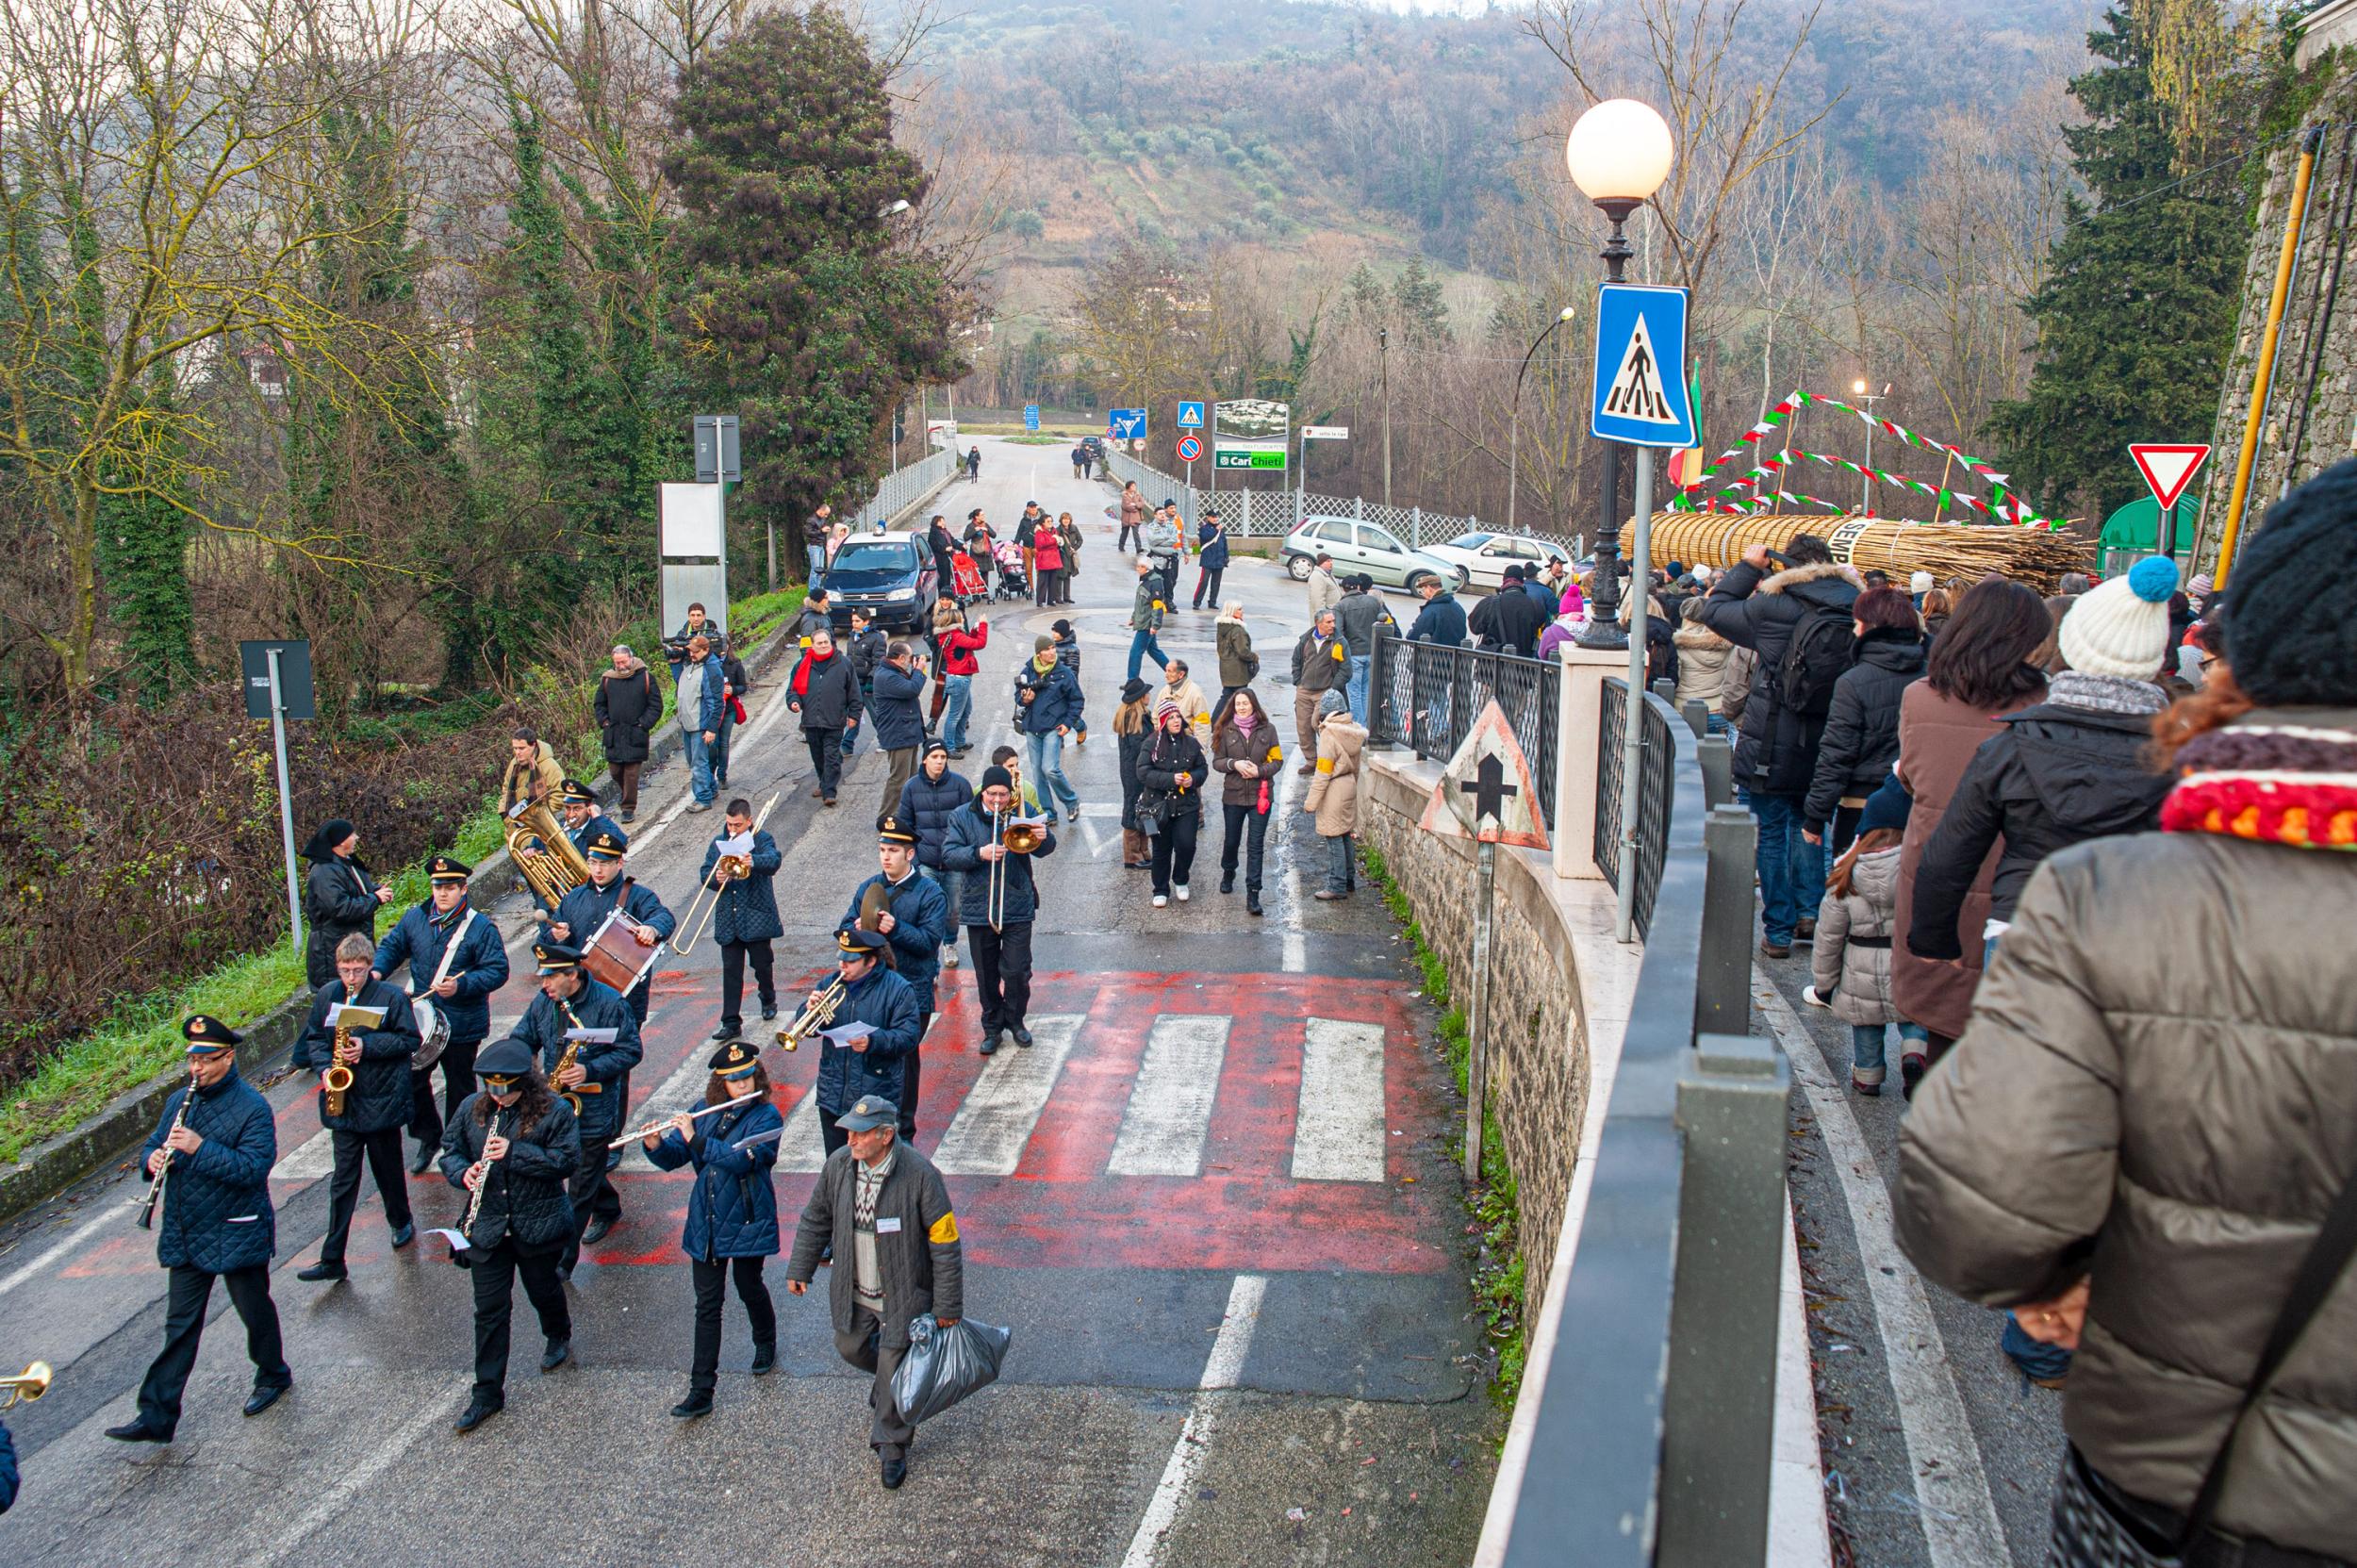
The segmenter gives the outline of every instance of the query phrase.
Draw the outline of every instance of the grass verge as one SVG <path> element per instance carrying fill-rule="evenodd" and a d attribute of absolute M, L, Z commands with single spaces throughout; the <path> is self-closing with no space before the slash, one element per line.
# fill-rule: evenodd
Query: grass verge
<path fill-rule="evenodd" d="M 1518 1190 L 1494 1117 L 1484 1110 L 1480 1179 L 1467 1195 L 1467 1208 L 1477 1229 L 1478 1246 L 1471 1281 L 1475 1306 L 1483 1316 L 1492 1360 L 1491 1395 L 1502 1409 L 1510 1410 L 1518 1394 L 1526 1360 L 1525 1266 L 1518 1246 Z M 1467 1089 L 1469 1043 L 1464 1010 L 1452 1004 L 1450 980 L 1443 961 L 1426 942 L 1405 897 L 1377 850 L 1362 844 L 1360 852 L 1363 868 L 1412 945 L 1426 996 L 1442 1014 L 1437 1041 L 1461 1096 Z M 1448 1141 L 1452 1159 L 1462 1163 L 1462 1132 L 1452 1131 Z"/>

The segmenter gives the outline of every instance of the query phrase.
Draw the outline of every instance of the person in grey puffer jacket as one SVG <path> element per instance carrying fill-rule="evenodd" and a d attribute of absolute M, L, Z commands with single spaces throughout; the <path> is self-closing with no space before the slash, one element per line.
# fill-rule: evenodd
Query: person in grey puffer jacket
<path fill-rule="evenodd" d="M 2156 833 L 2105 837 L 2059 850 L 2033 873 L 1976 995 L 1967 1032 L 1920 1083 L 1903 1131 L 1893 1218 L 1900 1245 L 1929 1279 L 1987 1307 L 2010 1307 L 2033 1337 L 2076 1352 L 2062 1398 L 2067 1437 L 2049 1561 L 2069 1568 L 2119 1561 L 2088 1538 L 2095 1510 L 2126 1516 L 2165 1543 L 2199 1526 L 2187 1561 L 2318 1565 L 2357 1561 L 2357 1279 L 2327 1222 L 2350 1213 L 2357 1168 L 2357 1034 L 2346 964 L 2357 897 L 2357 622 L 2315 586 L 2357 574 L 2357 461 L 2344 462 L 2278 503 L 2236 561 L 2226 595 L 2224 664 L 2155 725 L 2175 783 Z M 2285 1316 L 2299 1276 L 2312 1268 L 2323 1281 L 2304 1324 Z M 2211 1475 L 2220 1477 L 2206 1519 L 2193 1516 Z"/>

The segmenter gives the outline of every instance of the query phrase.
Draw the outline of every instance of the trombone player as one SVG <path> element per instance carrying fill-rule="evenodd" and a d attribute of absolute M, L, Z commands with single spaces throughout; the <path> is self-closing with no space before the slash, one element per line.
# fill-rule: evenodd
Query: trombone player
<path fill-rule="evenodd" d="M 883 905 L 875 917 L 875 930 L 885 938 L 895 969 L 915 997 L 917 1038 L 902 1058 L 902 1093 L 893 1097 L 898 1107 L 898 1136 L 907 1143 L 915 1137 L 915 1110 L 920 1089 L 920 1046 L 935 1009 L 935 991 L 941 947 L 955 936 L 946 897 L 939 884 L 920 873 L 915 863 L 918 834 L 889 814 L 878 823 L 878 852 L 881 870 L 855 889 L 841 924 L 847 928 L 862 924 L 861 914 L 872 889 L 880 889 Z"/>
<path fill-rule="evenodd" d="M 163 1348 L 140 1383 L 136 1419 L 106 1430 L 106 1437 L 126 1443 L 169 1443 L 177 1426 L 183 1392 L 196 1358 L 214 1279 L 221 1279 L 247 1332 L 247 1352 L 257 1374 L 243 1414 L 259 1415 L 293 1385 L 269 1289 L 269 1262 L 274 1252 L 274 1215 L 267 1181 L 277 1153 L 271 1105 L 239 1075 L 235 1053 L 242 1036 L 213 1017 L 196 1014 L 182 1025 L 191 1082 L 168 1099 L 143 1151 L 143 1167 L 152 1179 L 170 1165 L 157 1234 L 158 1262 L 171 1272 Z"/>
<path fill-rule="evenodd" d="M 722 1012 L 712 1040 L 722 1043 L 740 1036 L 744 970 L 750 959 L 759 995 L 762 1020 L 774 1020 L 777 1012 L 771 943 L 783 934 L 772 883 L 783 858 L 772 835 L 756 826 L 750 801 L 738 797 L 726 803 L 723 831 L 707 845 L 701 873 L 701 887 L 716 891 L 717 904 L 710 917 L 720 949 Z M 751 848 L 748 855 L 723 855 L 723 843 L 750 836 Z"/>
<path fill-rule="evenodd" d="M 961 907 L 957 915 L 965 926 L 976 976 L 981 1019 L 981 1055 L 994 1054 L 1006 1035 L 1021 1048 L 1033 1043 L 1026 1023 L 1032 966 L 1031 933 L 1039 901 L 1030 861 L 1052 853 L 1056 844 L 1051 820 L 1016 829 L 1017 835 L 1035 846 L 1028 850 L 1008 848 L 1008 823 L 1015 803 L 1013 777 L 1005 767 L 995 765 L 983 770 L 980 796 L 950 816 L 944 847 L 944 866 L 961 875 Z"/>
<path fill-rule="evenodd" d="M 566 1187 L 572 1210 L 570 1228 L 557 1267 L 560 1279 L 570 1279 L 582 1246 L 599 1242 L 620 1217 L 620 1204 L 607 1172 L 607 1152 L 627 1105 L 623 1085 L 630 1068 L 641 1059 L 643 1048 L 632 1009 L 618 993 L 582 970 L 580 950 L 564 943 L 544 942 L 535 946 L 539 992 L 507 1038 L 521 1043 L 536 1057 L 552 1090 L 570 1106 L 578 1101 L 578 1163 Z M 581 1032 L 613 1032 L 610 1042 L 581 1039 Z M 449 1170 L 449 1135 L 446 1131 L 443 1166 Z"/>

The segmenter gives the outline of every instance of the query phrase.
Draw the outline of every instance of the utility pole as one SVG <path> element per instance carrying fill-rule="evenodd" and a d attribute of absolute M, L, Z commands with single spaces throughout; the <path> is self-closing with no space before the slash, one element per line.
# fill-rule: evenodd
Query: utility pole
<path fill-rule="evenodd" d="M 1393 504 L 1390 406 L 1388 384 L 1388 326 L 1378 329 L 1378 352 L 1381 386 L 1382 421 L 1382 472 L 1383 503 L 1387 508 Z"/>

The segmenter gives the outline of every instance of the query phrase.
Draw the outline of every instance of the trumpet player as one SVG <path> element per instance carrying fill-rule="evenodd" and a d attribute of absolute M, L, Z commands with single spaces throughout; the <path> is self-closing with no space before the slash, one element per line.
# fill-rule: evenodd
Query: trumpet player
<path fill-rule="evenodd" d="M 319 1106 L 322 1125 L 329 1131 L 334 1153 L 326 1230 L 318 1262 L 295 1275 L 307 1283 L 346 1279 L 345 1251 L 365 1159 L 383 1201 L 394 1249 L 408 1246 L 415 1234 L 404 1173 L 401 1137 L 412 1107 L 411 1061 L 420 1043 L 406 993 L 371 974 L 374 946 L 366 935 L 347 934 L 336 950 L 337 978 L 314 995 L 307 1022 L 294 1048 L 292 1063 L 321 1074 Z M 381 1023 L 369 1030 L 338 1030 L 330 1020 L 335 1006 L 344 1004 L 383 1012 Z M 350 1075 L 349 1084 L 338 1092 L 330 1082 L 339 1070 Z"/>
<path fill-rule="evenodd" d="M 690 1261 L 696 1300 L 693 1355 L 689 1394 L 670 1413 L 683 1421 L 710 1413 L 714 1403 L 726 1288 L 732 1276 L 749 1318 L 753 1345 L 750 1373 L 761 1377 L 776 1366 L 777 1321 L 772 1300 L 762 1277 L 765 1260 L 780 1251 L 779 1218 L 771 1179 L 783 1121 L 768 1094 L 769 1082 L 753 1044 L 739 1040 L 725 1044 L 711 1057 L 705 1104 L 728 1106 L 700 1121 L 681 1113 L 661 1131 L 649 1134 L 643 1143 L 650 1161 L 667 1171 L 692 1164 L 697 1176 L 689 1199 L 682 1246 Z"/>
<path fill-rule="evenodd" d="M 906 982 L 883 964 L 882 955 L 888 937 L 852 926 L 838 932 L 838 976 L 846 989 L 826 1033 L 819 1035 L 821 1053 L 816 1087 L 824 1151 L 830 1155 L 845 1145 L 848 1136 L 834 1123 L 856 1101 L 866 1096 L 896 1103 L 902 1082 L 904 1060 L 918 1039 L 916 996 Z"/>
<path fill-rule="evenodd" d="M 742 1025 L 741 1007 L 745 968 L 749 960 L 757 984 L 762 1020 L 773 1020 L 777 1013 L 771 942 L 783 934 L 772 883 L 783 858 L 771 834 L 755 828 L 750 801 L 736 797 L 725 805 L 724 831 L 707 845 L 701 873 L 704 887 L 718 890 L 712 922 L 721 956 L 721 1016 L 712 1037 L 717 1042 L 738 1038 Z M 722 843 L 750 835 L 750 854 L 741 857 L 722 856 Z"/>
<path fill-rule="evenodd" d="M 577 1100 L 578 1163 L 567 1184 L 574 1220 L 556 1268 L 560 1279 L 570 1279 L 582 1247 L 601 1240 L 620 1218 L 619 1199 L 609 1178 L 606 1156 L 625 1109 L 627 1071 L 642 1058 L 642 1042 L 630 1007 L 617 992 L 582 970 L 580 950 L 564 943 L 543 942 L 535 947 L 539 991 L 508 1037 L 535 1054 L 554 1093 Z M 579 1039 L 576 1031 L 614 1032 L 610 1043 Z M 444 1168 L 450 1168 L 446 1136 Z"/>
<path fill-rule="evenodd" d="M 267 1183 L 277 1151 L 270 1104 L 238 1072 L 235 1050 L 242 1036 L 213 1017 L 196 1014 L 182 1025 L 192 1082 L 168 1098 L 141 1154 L 151 1180 L 169 1164 L 160 1216 L 156 1224 L 158 1261 L 170 1273 L 164 1346 L 140 1383 L 135 1420 L 106 1429 L 106 1437 L 129 1443 L 170 1443 L 180 1416 L 182 1395 L 197 1355 L 214 1279 L 222 1279 L 247 1334 L 247 1352 L 255 1369 L 255 1384 L 242 1411 L 249 1418 L 269 1409 L 292 1384 L 275 1309 L 269 1293 L 269 1261 L 274 1253 L 274 1215 Z"/>
<path fill-rule="evenodd" d="M 879 820 L 878 853 L 881 870 L 855 888 L 842 923 L 846 928 L 856 926 L 870 887 L 882 887 L 886 905 L 877 916 L 878 932 L 885 938 L 899 978 L 910 987 L 917 1005 L 916 1036 L 902 1057 L 902 1092 L 897 1096 L 899 1135 L 904 1142 L 914 1140 L 921 1072 L 920 1047 L 933 1013 L 941 946 L 954 937 L 945 893 L 936 883 L 920 873 L 915 863 L 919 834 L 888 814 Z"/>
<path fill-rule="evenodd" d="M 995 1053 L 1005 1036 L 1023 1048 L 1033 1043 L 1026 1023 L 1032 965 L 1031 937 L 1038 901 L 1030 861 L 1052 853 L 1056 844 L 1051 819 L 1038 826 L 1039 843 L 1030 854 L 1011 853 L 1004 845 L 1004 826 L 1014 806 L 1014 778 L 1004 767 L 994 765 L 982 772 L 981 792 L 973 802 L 951 815 L 944 848 L 944 866 L 961 877 L 960 920 L 965 925 L 976 978 L 981 1019 L 981 1055 Z"/>
<path fill-rule="evenodd" d="M 432 1066 L 413 1070 L 409 1131 L 420 1143 L 410 1173 L 424 1174 L 437 1156 L 445 1120 L 475 1088 L 473 1063 L 489 1026 L 488 998 L 505 984 L 511 968 L 496 922 L 473 909 L 469 899 L 471 867 L 451 855 L 436 855 L 429 864 L 430 900 L 410 909 L 376 948 L 371 966 L 375 978 L 388 977 L 404 963 L 409 966 L 409 986 L 435 1007 L 450 1029 L 440 1059 L 444 1088 L 438 1111 L 432 1091 Z"/>
<path fill-rule="evenodd" d="M 474 1294 L 475 1378 L 470 1404 L 453 1426 L 467 1433 L 503 1408 L 514 1281 L 519 1274 L 545 1337 L 541 1371 L 550 1373 L 569 1359 L 572 1328 L 557 1262 L 575 1232 L 567 1185 L 580 1164 L 577 1122 L 537 1069 L 527 1044 L 512 1035 L 484 1048 L 476 1065 L 485 1088 L 468 1098 L 445 1128 L 440 1167 L 452 1186 L 481 1197 L 467 1230 L 469 1245 L 457 1257 L 470 1270 Z"/>

